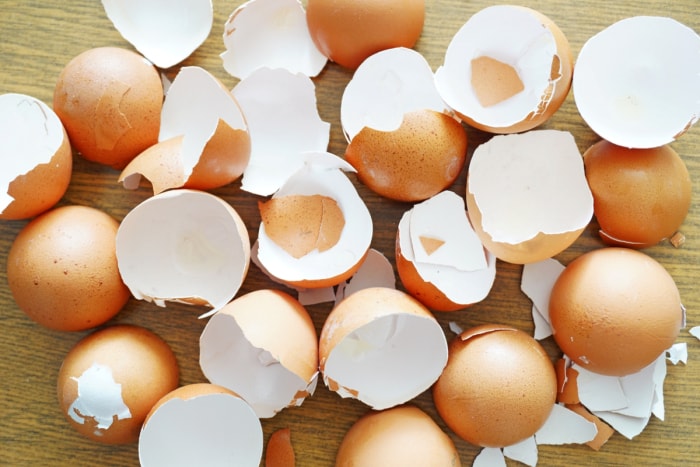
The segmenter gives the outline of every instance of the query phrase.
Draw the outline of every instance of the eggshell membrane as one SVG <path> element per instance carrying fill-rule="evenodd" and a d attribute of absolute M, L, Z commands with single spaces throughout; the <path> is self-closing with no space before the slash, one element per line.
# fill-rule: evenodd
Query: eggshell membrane
<path fill-rule="evenodd" d="M 594 198 L 594 214 L 600 227 L 600 236 L 607 244 L 639 248 L 646 248 L 672 236 L 684 222 L 691 204 L 692 186 L 689 173 L 683 160 L 674 149 L 667 145 L 658 148 L 642 149 L 623 148 L 602 139 L 583 153 L 586 176 Z"/>
<path fill-rule="evenodd" d="M 503 261 L 519 264 L 532 263 L 552 257 L 569 247 L 581 234 L 593 217 L 593 198 L 586 180 L 582 158 L 572 134 L 556 130 L 532 130 L 521 134 L 495 136 L 475 149 L 468 168 L 466 200 L 468 214 L 475 231 L 487 249 Z"/>
<path fill-rule="evenodd" d="M 108 17 L 119 33 L 143 55 L 160 68 L 168 68 L 181 62 L 199 47 L 209 35 L 213 22 L 213 9 L 211 0 L 165 0 L 144 2 L 137 0 L 126 1 L 102 0 L 102 4 Z"/>
<path fill-rule="evenodd" d="M 346 68 L 355 69 L 369 56 L 379 51 L 395 47 L 403 47 L 412 48 L 418 40 L 422 32 L 425 18 L 425 2 L 421 0 L 393 0 L 379 3 L 371 0 L 308 0 L 306 10 L 306 19 L 311 37 L 319 50 L 332 61 Z"/>
<path fill-rule="evenodd" d="M 468 329 L 450 342 L 448 363 L 432 389 L 433 399 L 438 412 L 446 424 L 460 437 L 473 444 L 484 447 L 501 447 L 513 445 L 533 435 L 542 427 L 552 411 L 557 393 L 557 383 L 554 367 L 547 354 L 538 342 L 524 332 L 509 326 L 487 324 Z"/>
<path fill-rule="evenodd" d="M 346 297 L 329 314 L 322 327 L 319 344 L 320 367 L 324 383 L 329 389 L 343 397 L 355 398 L 377 410 L 385 409 L 407 402 L 431 386 L 439 376 L 447 360 L 447 345 L 445 336 L 436 319 L 426 307 L 406 293 L 395 289 L 380 287 L 367 287 Z"/>
<path fill-rule="evenodd" d="M 313 323 L 306 309 L 295 299 L 285 292 L 269 289 L 258 289 L 235 299 L 210 318 L 200 337 L 200 366 L 206 378 L 212 383 L 229 388 L 245 399 L 260 418 L 272 417 L 285 408 L 302 404 L 305 398 L 314 393 L 318 371 L 318 339 Z"/>
<path fill-rule="evenodd" d="M 485 8 L 472 15 L 453 37 L 446 51 L 443 64 L 436 70 L 436 86 L 443 99 L 466 123 L 481 130 L 493 133 L 517 133 L 533 129 L 546 121 L 557 111 L 568 95 L 571 86 L 573 70 L 573 58 L 569 42 L 560 28 L 547 16 L 530 8 L 514 5 L 495 5 Z M 517 93 L 517 86 L 513 87 L 512 72 L 516 72 L 523 89 Z M 485 73 L 495 79 L 489 79 L 480 73 Z"/>
<path fill-rule="evenodd" d="M 634 16 L 617 21 L 591 37 L 585 42 L 578 54 L 572 88 L 577 108 L 584 121 L 602 138 L 620 146 L 631 148 L 652 148 L 671 143 L 696 123 L 700 114 L 700 62 L 688 57 L 696 57 L 700 48 L 700 36 L 690 28 L 671 18 L 652 16 Z"/>
<path fill-rule="evenodd" d="M 177 189 L 164 192 L 146 199 L 126 214 L 119 227 L 116 247 L 119 270 L 126 284 L 135 298 L 150 301 L 162 307 L 169 301 L 212 307 L 204 316 L 215 312 L 231 300 L 238 291 L 247 273 L 250 261 L 250 241 L 245 224 L 233 207 L 219 197 L 203 191 L 184 189 Z"/>
<path fill-rule="evenodd" d="M 428 414 L 418 407 L 411 405 L 404 405 L 380 411 L 369 411 L 355 422 L 346 433 L 337 452 L 335 465 L 339 467 L 344 466 L 367 467 L 379 465 L 386 466 L 401 466 L 410 465 L 456 467 L 462 466 L 459 454 L 452 440 Z"/>
<path fill-rule="evenodd" d="M 176 358 L 168 344 L 156 334 L 140 326 L 120 324 L 106 327 L 94 332 L 83 338 L 68 352 L 60 368 L 57 380 L 57 391 L 60 408 L 72 427 L 91 440 L 109 444 L 123 444 L 137 442 L 143 421 L 159 399 L 179 385 L 179 370 Z"/>
<path fill-rule="evenodd" d="M 405 113 L 401 126 L 396 130 L 387 132 L 365 127 L 353 138 L 346 148 L 345 158 L 357 171 L 358 179 L 369 188 L 380 195 L 395 200 L 407 202 L 424 200 L 438 193 L 448 187 L 455 181 L 462 169 L 466 160 L 467 140 L 466 132 L 459 122 L 447 114 L 426 109 Z"/>
<path fill-rule="evenodd" d="M 104 323 L 116 315 L 130 298 L 129 290 L 122 281 L 118 270 L 115 249 L 115 239 L 119 223 L 105 212 L 88 206 L 66 205 L 49 210 L 35 218 L 22 228 L 14 240 L 7 256 L 7 276 L 9 288 L 19 308 L 30 318 L 41 325 L 54 330 L 73 331 L 89 329 Z"/>
<path fill-rule="evenodd" d="M 72 153 L 68 137 L 60 120 L 51 108 L 41 101 L 31 96 L 15 93 L 0 94 L 0 138 L 3 142 L 3 149 L 0 155 L 0 186 L 4 186 L 4 193 L 0 194 L 0 219 L 10 220 L 27 219 L 42 213 L 55 205 L 62 197 L 70 183 L 72 166 Z"/>
<path fill-rule="evenodd" d="M 272 433 L 269 437 L 265 451 L 265 467 L 295 467 L 295 455 L 291 439 L 291 429 L 287 427 L 281 428 Z"/>
<path fill-rule="evenodd" d="M 217 385 L 206 383 L 193 383 L 178 388 L 162 397 L 148 415 L 141 432 L 139 440 L 139 460 L 142 467 L 157 467 L 165 465 L 259 465 L 262 458 L 263 442 L 263 435 L 261 423 L 250 406 L 234 392 Z"/>
<path fill-rule="evenodd" d="M 651 363 L 673 344 L 684 324 L 684 312 L 679 292 L 673 279 L 663 266 L 651 257 L 637 250 L 617 247 L 605 247 L 585 253 L 568 264 L 553 286 L 550 297 L 549 310 L 554 339 L 562 350 L 572 361 L 594 373 L 615 376 L 622 376 L 637 372 Z"/>
<path fill-rule="evenodd" d="M 116 47 L 98 47 L 86 50 L 69 61 L 58 76 L 53 97 L 53 108 L 65 127 L 72 146 L 86 159 L 120 169 L 138 154 L 157 141 L 160 124 L 160 114 L 163 103 L 163 88 L 158 72 L 150 62 L 136 52 Z"/>

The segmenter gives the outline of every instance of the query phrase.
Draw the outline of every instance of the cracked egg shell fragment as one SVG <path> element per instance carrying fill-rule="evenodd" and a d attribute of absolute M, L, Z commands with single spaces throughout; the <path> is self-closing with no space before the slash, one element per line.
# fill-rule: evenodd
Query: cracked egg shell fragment
<path fill-rule="evenodd" d="M 314 288 L 335 285 L 349 278 L 361 265 L 369 249 L 373 232 L 373 224 L 369 210 L 344 171 L 352 171 L 352 167 L 340 158 L 330 153 L 309 154 L 304 166 L 287 180 L 270 200 L 260 203 L 262 221 L 259 227 L 257 242 L 257 260 L 266 273 L 277 280 L 295 287 Z M 304 249 L 297 251 L 297 244 L 304 240 Z M 307 208 L 290 209 L 301 205 Z"/>
<path fill-rule="evenodd" d="M 212 308 L 205 316 L 216 312 L 233 298 L 238 291 L 247 273 L 250 261 L 250 242 L 247 230 L 241 218 L 232 206 L 217 196 L 197 190 L 178 189 L 164 192 L 147 199 L 132 209 L 122 220 L 117 233 L 117 258 L 122 278 L 135 298 L 148 301 L 164 307 L 167 301 L 206 306 Z"/>
<path fill-rule="evenodd" d="M 468 124 L 481 130 L 496 133 L 516 133 L 532 129 L 548 120 L 559 108 L 569 93 L 573 71 L 573 59 L 569 43 L 564 34 L 553 21 L 541 13 L 526 7 L 513 5 L 495 5 L 483 9 L 472 16 L 459 30 L 452 39 L 446 51 L 443 64 L 436 72 L 436 85 L 445 102 Z"/>
<path fill-rule="evenodd" d="M 306 21 L 306 12 L 300 0 L 249 0 L 236 8 L 226 21 L 223 36 L 225 50 L 221 55 L 224 69 L 231 75 L 239 79 L 244 79 L 256 70 L 263 67 L 286 69 L 293 73 L 301 73 L 310 77 L 318 75 L 326 65 L 327 59 L 317 48 L 312 39 Z"/>
<path fill-rule="evenodd" d="M 456 311 L 483 300 L 490 291 L 496 276 L 496 258 L 483 245 L 468 220 L 463 199 L 451 191 L 444 191 L 406 211 L 399 222 L 396 241 L 396 264 L 399 275 L 404 286 L 409 293 L 429 308 L 436 311 Z"/>
<path fill-rule="evenodd" d="M 263 433 L 260 420 L 247 402 L 234 392 L 217 385 L 206 383 L 194 383 L 177 388 L 161 398 L 148 415 L 141 431 L 138 444 L 139 460 L 142 467 L 213 465 L 259 466 L 262 458 L 263 448 Z"/>
<path fill-rule="evenodd" d="M 231 389 L 245 399 L 260 418 L 270 418 L 285 408 L 301 405 L 307 396 L 312 395 L 316 387 L 318 374 L 318 342 L 314 325 L 307 311 L 296 299 L 284 292 L 270 289 L 261 289 L 246 294 L 235 299 L 210 318 L 200 337 L 200 366 L 205 376 L 210 382 Z"/>
<path fill-rule="evenodd" d="M 10 220 L 27 219 L 40 214 L 55 206 L 64 194 L 70 182 L 72 173 L 72 152 L 66 131 L 56 113 L 43 102 L 31 96 L 15 93 L 0 94 L 0 138 L 4 143 L 0 155 L 0 219 Z"/>
<path fill-rule="evenodd" d="M 447 344 L 445 334 L 436 319 L 426 307 L 406 293 L 395 289 L 380 287 L 370 287 L 358 291 L 345 298 L 330 312 L 322 328 L 319 346 L 320 368 L 324 384 L 342 397 L 354 398 L 377 410 L 385 409 L 407 402 L 430 387 L 438 378 L 447 362 Z"/>
<path fill-rule="evenodd" d="M 173 188 L 212 189 L 226 185 L 236 180 L 242 175 L 250 160 L 251 144 L 247 124 L 239 106 L 232 94 L 218 79 L 202 68 L 192 66 L 182 68 L 169 87 L 162 109 L 160 132 L 158 142 L 137 155 L 122 171 L 118 180 L 128 189 L 137 189 L 143 176 L 151 182 L 154 194 Z"/>
<path fill-rule="evenodd" d="M 119 33 L 142 54 L 155 65 L 160 68 L 169 68 L 179 63 L 192 54 L 208 37 L 213 24 L 213 8 L 211 0 L 101 0 L 105 13 Z"/>

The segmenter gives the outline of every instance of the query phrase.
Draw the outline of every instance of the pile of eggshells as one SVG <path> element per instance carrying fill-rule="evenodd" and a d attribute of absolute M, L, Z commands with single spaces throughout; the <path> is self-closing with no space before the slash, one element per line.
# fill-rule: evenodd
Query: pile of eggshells
<path fill-rule="evenodd" d="M 632 439 L 654 415 L 663 419 L 663 381 L 667 361 L 685 361 L 684 347 L 673 343 L 685 325 L 685 311 L 672 277 L 641 249 L 675 237 L 690 207 L 690 180 L 682 158 L 668 145 L 691 127 L 700 113 L 700 62 L 684 60 L 700 51 L 700 36 L 669 17 L 630 17 L 589 38 L 575 63 L 565 36 L 549 18 L 524 6 L 496 5 L 474 13 L 454 36 L 436 73 L 413 47 L 423 30 L 424 1 L 367 2 L 252 0 L 235 9 L 224 26 L 222 65 L 239 82 L 230 90 L 204 68 L 183 66 L 171 82 L 163 82 L 157 68 L 170 68 L 188 57 L 210 34 L 213 16 L 210 0 L 189 1 L 187 10 L 171 8 L 149 15 L 149 2 L 102 1 L 106 14 L 136 51 L 111 47 L 87 50 L 68 63 L 57 80 L 52 109 L 28 95 L 0 95 L 0 120 L 11 144 L 0 170 L 2 219 L 31 219 L 13 243 L 8 259 L 8 282 L 18 306 L 37 323 L 62 331 L 86 330 L 108 323 L 131 297 L 164 306 L 173 301 L 204 308 L 199 361 L 207 382 L 178 387 L 178 365 L 166 341 L 134 324 L 105 326 L 82 339 L 66 357 L 58 381 L 59 403 L 69 423 L 87 437 L 103 443 L 138 443 L 142 466 L 207 464 L 260 465 L 264 448 L 261 421 L 312 396 L 319 379 L 331 392 L 361 401 L 373 409 L 350 429 L 336 455 L 338 465 L 461 465 L 454 444 L 438 425 L 409 401 L 430 388 L 439 415 L 458 436 L 482 448 L 473 465 L 504 465 L 504 456 L 535 466 L 538 444 L 586 443 L 597 450 L 615 430 Z M 534 337 L 502 323 L 461 330 L 448 339 L 432 313 L 463 309 L 486 298 L 495 280 L 497 260 L 523 265 L 522 290 L 533 301 Z M 72 149 L 89 160 L 117 168 L 125 190 L 149 183 L 154 193 L 119 221 L 88 205 L 55 207 L 70 183 Z M 339 115 L 348 147 L 343 157 L 327 152 L 330 125 L 318 116 L 313 80 L 330 60 L 355 71 L 344 92 Z M 374 223 L 350 176 L 380 195 L 408 205 L 396 232 L 395 265 L 370 246 Z M 602 139 L 581 155 L 570 132 L 538 129 L 558 108 L 572 89 L 581 117 Z M 244 220 L 228 202 L 207 191 L 240 180 L 241 189 L 258 198 L 261 220 L 256 241 L 251 245 Z M 577 240 L 594 215 L 607 246 L 580 256 L 565 267 L 552 258 Z M 466 164 L 467 140 L 464 123 L 494 135 L 473 151 L 463 195 L 448 190 Z M 294 465 L 289 433 L 283 430 L 270 437 L 267 465 Z M 252 262 L 281 287 L 236 296 Z M 335 303 L 318 337 L 305 305 L 330 301 Z M 555 365 L 537 341 L 551 335 L 564 352 Z M 421 438 L 391 448 L 398 431 Z M 403 287 L 395 287 L 394 265 Z"/>

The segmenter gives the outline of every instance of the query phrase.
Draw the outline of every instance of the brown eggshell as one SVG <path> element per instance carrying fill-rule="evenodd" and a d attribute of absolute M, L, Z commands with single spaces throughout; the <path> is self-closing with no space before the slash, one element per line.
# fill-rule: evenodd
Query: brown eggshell
<path fill-rule="evenodd" d="M 549 312 L 554 339 L 566 355 L 576 363 L 593 372 L 606 375 L 623 376 L 636 372 L 650 364 L 672 345 L 677 337 L 684 322 L 684 312 L 679 293 L 673 278 L 659 262 L 640 251 L 617 247 L 606 247 L 585 253 L 574 260 L 563 271 L 552 288 L 549 305 Z"/>
<path fill-rule="evenodd" d="M 433 399 L 438 412 L 447 425 L 459 436 L 473 444 L 486 447 L 502 447 L 511 445 L 532 436 L 546 421 L 554 405 L 557 392 L 556 376 L 553 364 L 539 343 L 527 333 L 508 326 L 483 325 L 465 331 L 451 342 L 447 366 L 433 388 Z"/>
<path fill-rule="evenodd" d="M 291 439 L 291 431 L 288 427 L 279 429 L 272 433 L 269 439 L 266 447 L 265 462 L 265 467 L 295 467 L 295 456 Z"/>
<path fill-rule="evenodd" d="M 8 283 L 18 307 L 37 323 L 52 329 L 68 331 L 84 330 L 102 324 L 117 314 L 131 296 L 129 290 L 123 283 L 117 266 L 116 253 L 116 234 L 119 223 L 103 211 L 87 206 L 71 205 L 56 208 L 42 214 L 24 227 L 16 237 L 8 254 L 7 269 Z"/>
<path fill-rule="evenodd" d="M 97 331 L 80 340 L 66 356 L 58 374 L 57 392 L 60 407 L 70 424 L 81 434 L 92 440 L 108 444 L 122 444 L 135 442 L 138 438 L 142 423 L 156 402 L 163 396 L 176 388 L 179 382 L 179 370 L 175 356 L 167 343 L 154 333 L 142 327 L 131 325 L 115 325 Z"/>

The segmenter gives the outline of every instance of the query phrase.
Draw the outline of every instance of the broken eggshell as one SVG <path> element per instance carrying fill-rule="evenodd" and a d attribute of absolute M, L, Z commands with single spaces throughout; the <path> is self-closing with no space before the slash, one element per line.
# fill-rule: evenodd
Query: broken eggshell
<path fill-rule="evenodd" d="M 236 8 L 226 21 L 223 36 L 225 50 L 221 55 L 224 69 L 233 76 L 242 80 L 261 67 L 282 68 L 311 77 L 318 75 L 325 66 L 327 59 L 317 48 L 311 38 L 306 21 L 306 12 L 301 2 L 297 0 L 249 0 Z"/>
<path fill-rule="evenodd" d="M 690 28 L 671 18 L 651 16 L 635 16 L 620 20 L 599 32 L 587 40 L 578 55 L 572 89 L 578 111 L 590 128 L 602 138 L 620 146 L 631 148 L 654 148 L 670 143 L 679 137 L 698 121 L 700 113 L 700 61 L 695 59 L 700 51 L 700 36 Z"/>
<path fill-rule="evenodd" d="M 169 68 L 185 59 L 205 41 L 211 30 L 213 22 L 213 8 L 211 0 L 151 0 L 147 1 L 137 0 L 101 0 L 105 13 L 119 33 L 143 55 L 159 68 Z"/>
<path fill-rule="evenodd" d="M 231 389 L 245 399 L 260 418 L 272 417 L 285 408 L 299 405 L 315 391 L 318 373 L 318 341 L 314 325 L 306 309 L 294 298 L 284 292 L 270 289 L 260 289 L 236 298 L 211 317 L 200 336 L 200 366 L 206 378 L 212 383 Z"/>
<path fill-rule="evenodd" d="M 164 192 L 146 199 L 126 214 L 119 227 L 116 247 L 119 270 L 126 284 L 135 298 L 152 302 L 162 307 L 168 301 L 207 306 L 213 309 L 204 316 L 215 312 L 231 300 L 238 291 L 247 273 L 250 261 L 250 242 L 247 230 L 240 216 L 231 205 L 215 195 L 197 190 L 178 189 Z"/>
<path fill-rule="evenodd" d="M 3 147 L 0 153 L 0 219 L 10 220 L 27 219 L 42 213 L 54 206 L 64 194 L 71 180 L 72 162 L 72 153 L 67 134 L 60 120 L 54 111 L 43 102 L 31 96 L 15 93 L 0 94 L 0 138 L 3 142 Z"/>
<path fill-rule="evenodd" d="M 541 13 L 527 7 L 512 5 L 494 5 L 481 10 L 469 18 L 452 39 L 446 51 L 443 65 L 436 70 L 436 84 L 442 98 L 464 121 L 475 128 L 494 133 L 513 133 L 527 131 L 543 123 L 556 112 L 567 96 L 571 85 L 573 69 L 573 59 L 568 41 L 563 33 L 552 20 Z"/>
<path fill-rule="evenodd" d="M 356 399 L 377 410 L 385 409 L 407 402 L 428 388 L 437 380 L 447 361 L 447 344 L 445 335 L 436 319 L 426 307 L 406 293 L 395 289 L 380 287 L 369 287 L 351 294 L 334 307 L 326 319 L 322 328 L 319 347 L 320 369 L 324 383 L 330 390 L 342 396 Z"/>

